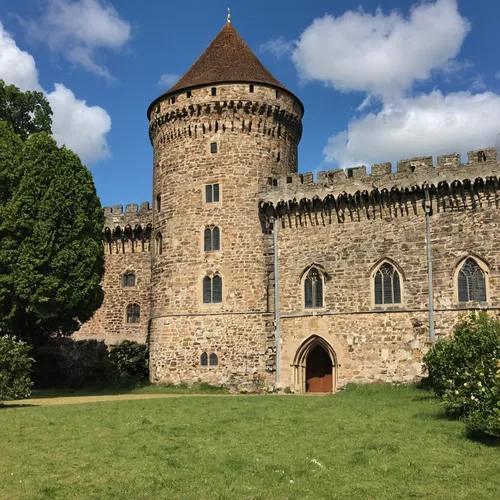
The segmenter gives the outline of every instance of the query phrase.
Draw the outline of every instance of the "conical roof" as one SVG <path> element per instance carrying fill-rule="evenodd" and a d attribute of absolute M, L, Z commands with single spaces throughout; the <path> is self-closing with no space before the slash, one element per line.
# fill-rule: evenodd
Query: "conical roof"
<path fill-rule="evenodd" d="M 153 102 L 153 104 L 163 97 L 181 90 L 210 84 L 231 82 L 260 83 L 290 91 L 276 79 L 264 66 L 238 33 L 231 23 L 227 22 L 210 44 L 179 81 Z"/>
<path fill-rule="evenodd" d="M 240 36 L 232 24 L 228 22 L 180 80 L 165 93 L 169 94 L 186 88 L 215 83 L 234 82 L 264 83 L 287 90 L 263 65 Z"/>

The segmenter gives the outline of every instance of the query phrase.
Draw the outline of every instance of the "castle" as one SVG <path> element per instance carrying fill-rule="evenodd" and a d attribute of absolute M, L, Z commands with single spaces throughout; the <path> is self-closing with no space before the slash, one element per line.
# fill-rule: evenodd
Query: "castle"
<path fill-rule="evenodd" d="M 500 306 L 500 249 L 495 236 L 500 227 L 499 188 L 500 165 L 494 148 L 470 152 L 465 165 L 458 154 L 439 156 L 435 167 L 431 156 L 399 161 L 394 173 L 390 163 L 373 165 L 368 174 L 365 166 L 319 173 L 315 183 L 312 174 L 298 174 L 297 150 L 302 132 L 303 105 L 300 100 L 268 72 L 229 22 L 179 81 L 148 107 L 149 132 L 153 150 L 153 203 L 106 208 L 104 304 L 81 329 L 76 338 L 99 338 L 113 345 L 127 338 L 149 343 L 152 382 L 200 381 L 246 387 L 259 383 L 289 387 L 296 392 L 331 392 L 349 382 L 410 381 L 422 375 L 422 358 L 433 339 L 449 335 L 460 316 L 470 310 L 485 309 L 497 312 Z"/>

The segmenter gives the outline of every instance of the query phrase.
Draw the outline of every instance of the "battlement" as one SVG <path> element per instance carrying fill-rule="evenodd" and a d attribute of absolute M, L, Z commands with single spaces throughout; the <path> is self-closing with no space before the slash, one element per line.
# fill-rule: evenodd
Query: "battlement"
<path fill-rule="evenodd" d="M 134 214 L 139 211 L 142 213 L 147 212 L 151 210 L 150 203 L 148 202 L 142 202 L 140 205 L 140 209 L 138 204 L 130 204 L 126 205 L 125 212 L 123 209 L 123 205 L 116 205 L 109 207 L 103 207 L 104 213 L 107 216 L 113 215 L 114 216 L 118 216 L 126 214 Z"/>
<path fill-rule="evenodd" d="M 322 191 L 335 192 L 353 192 L 366 190 L 370 191 L 375 188 L 381 189 L 404 188 L 415 184 L 432 183 L 438 183 L 443 180 L 453 180 L 458 177 L 466 176 L 473 179 L 484 175 L 487 171 L 500 169 L 495 148 L 488 148 L 468 152 L 468 164 L 462 164 L 458 152 L 437 157 L 437 165 L 433 166 L 433 156 L 416 157 L 398 161 L 396 171 L 392 172 L 392 166 L 390 162 L 371 165 L 371 172 L 367 174 L 367 169 L 365 165 L 345 169 L 337 169 L 319 172 L 315 182 L 312 173 L 296 173 L 269 177 L 262 180 L 261 197 L 269 201 L 274 201 L 291 196 L 299 196 L 303 193 L 314 191 L 320 197 Z"/>

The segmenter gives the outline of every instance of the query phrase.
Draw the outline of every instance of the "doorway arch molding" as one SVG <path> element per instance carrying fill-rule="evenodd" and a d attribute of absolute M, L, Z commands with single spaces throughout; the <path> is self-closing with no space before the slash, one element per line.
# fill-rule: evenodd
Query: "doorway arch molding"
<path fill-rule="evenodd" d="M 338 362 L 336 353 L 328 341 L 319 335 L 313 334 L 303 341 L 298 348 L 293 361 L 295 391 L 301 393 L 306 393 L 306 365 L 308 356 L 313 349 L 319 346 L 327 353 L 331 360 L 332 368 L 333 392 L 335 392 L 337 384 L 337 374 Z"/>

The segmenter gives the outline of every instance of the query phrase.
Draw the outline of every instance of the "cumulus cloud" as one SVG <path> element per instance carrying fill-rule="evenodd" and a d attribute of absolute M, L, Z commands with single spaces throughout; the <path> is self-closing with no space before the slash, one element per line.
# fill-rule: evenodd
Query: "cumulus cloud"
<path fill-rule="evenodd" d="M 168 88 L 175 84 L 180 78 L 178 74 L 171 74 L 166 73 L 162 74 L 157 84 L 161 87 Z"/>
<path fill-rule="evenodd" d="M 28 34 L 36 40 L 45 41 L 53 52 L 61 53 L 72 63 L 82 67 L 86 70 L 109 80 L 113 79 L 112 75 L 104 65 L 97 63 L 96 54 L 99 49 L 108 49 L 117 50 L 123 47 L 130 38 L 131 30 L 130 23 L 121 17 L 111 3 L 104 0 L 49 0 L 47 11 L 40 19 L 23 22 L 28 31 Z"/>
<path fill-rule="evenodd" d="M 385 13 L 379 8 L 374 15 L 361 10 L 349 11 L 338 17 L 327 15 L 314 21 L 301 35 L 292 53 L 292 57 L 300 77 L 304 81 L 317 80 L 343 91 L 360 91 L 382 95 L 391 95 L 411 87 L 414 82 L 429 79 L 433 70 L 444 66 L 456 57 L 470 28 L 468 21 L 459 14 L 456 0 L 438 0 L 434 3 L 422 3 L 412 8 L 407 19 L 397 12 Z"/>
<path fill-rule="evenodd" d="M 497 135 L 500 131 L 500 96 L 490 92 L 479 93 L 461 92 L 444 95 L 438 89 L 428 94 L 384 103 L 382 110 L 377 113 L 370 113 L 349 123 L 348 129 L 330 138 L 324 150 L 326 161 L 336 162 L 342 167 L 350 167 L 362 164 L 368 165 L 383 161 L 395 161 L 414 156 L 444 154 L 454 152 L 464 153 L 469 150 L 495 145 Z"/>
<path fill-rule="evenodd" d="M 44 91 L 53 111 L 53 135 L 59 145 L 65 145 L 79 155 L 84 163 L 94 163 L 109 156 L 109 149 L 105 135 L 111 130 L 111 119 L 105 110 L 97 106 L 88 106 L 86 101 L 77 99 L 71 90 L 67 88 L 62 84 L 56 83 L 54 91 L 48 93 L 43 90 L 38 80 L 38 73 L 34 58 L 28 53 L 19 49 L 12 36 L 4 28 L 0 21 L 0 78 L 8 84 L 14 84 L 22 90 L 33 90 Z"/>

